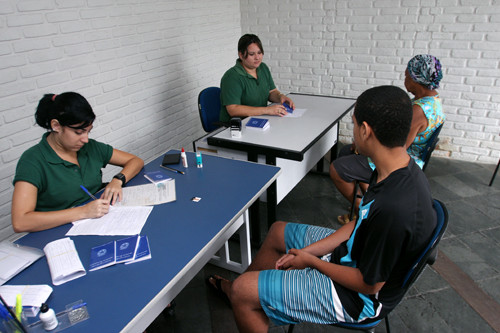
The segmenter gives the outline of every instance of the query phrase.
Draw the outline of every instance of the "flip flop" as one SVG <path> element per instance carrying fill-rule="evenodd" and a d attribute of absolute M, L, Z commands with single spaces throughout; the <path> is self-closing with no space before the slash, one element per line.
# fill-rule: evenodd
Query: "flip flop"
<path fill-rule="evenodd" d="M 206 279 L 206 283 L 210 286 L 212 290 L 214 290 L 221 299 L 230 307 L 231 307 L 231 303 L 227 295 L 223 292 L 222 288 L 221 283 L 223 279 L 215 276 L 216 275 L 211 275 Z M 210 282 L 211 278 L 215 280 L 215 285 Z"/>

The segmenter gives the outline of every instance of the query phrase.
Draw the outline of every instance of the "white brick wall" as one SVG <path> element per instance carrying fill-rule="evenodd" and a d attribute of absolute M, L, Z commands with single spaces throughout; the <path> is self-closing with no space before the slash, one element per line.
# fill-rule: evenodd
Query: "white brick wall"
<path fill-rule="evenodd" d="M 409 59 L 416 54 L 429 53 L 439 57 L 445 70 L 440 90 L 447 119 L 441 135 L 441 142 L 435 154 L 452 158 L 496 164 L 500 155 L 499 137 L 500 129 L 500 2 L 492 0 L 334 0 L 241 0 L 242 22 L 242 33 L 255 33 L 260 37 L 264 45 L 266 61 L 270 67 L 277 86 L 283 91 L 355 97 L 365 90 L 375 85 L 392 84 L 404 88 L 404 70 Z M 351 142 L 352 125 L 348 118 L 341 125 L 341 140 Z"/>
<path fill-rule="evenodd" d="M 39 141 L 43 130 L 35 125 L 34 112 L 39 99 L 46 93 L 60 93 L 66 91 L 78 91 L 89 100 L 97 117 L 92 137 L 139 156 L 146 161 L 169 149 L 178 149 L 183 146 L 191 151 L 191 141 L 203 134 L 198 115 L 197 96 L 200 90 L 206 86 L 219 85 L 220 78 L 226 69 L 233 65 L 236 55 L 236 45 L 241 34 L 240 21 L 240 5 L 238 0 L 191 0 L 187 1 L 149 0 L 128 1 L 116 0 L 61 1 L 49 0 L 23 1 L 7 0 L 0 3 L 0 240 L 11 234 L 10 211 L 12 184 L 16 163 L 22 152 Z M 106 168 L 104 179 L 109 179 L 116 172 L 114 168 Z"/>

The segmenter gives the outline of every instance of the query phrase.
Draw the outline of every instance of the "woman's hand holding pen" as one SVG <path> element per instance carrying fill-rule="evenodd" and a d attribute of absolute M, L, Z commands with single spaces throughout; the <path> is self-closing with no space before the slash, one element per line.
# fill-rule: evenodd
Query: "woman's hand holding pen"
<path fill-rule="evenodd" d="M 123 196 L 122 189 L 122 181 L 114 178 L 109 183 L 106 187 L 100 198 L 106 200 L 113 205 L 118 201 L 122 201 L 121 200 Z"/>
<path fill-rule="evenodd" d="M 98 218 L 103 216 L 109 212 L 110 203 L 109 200 L 103 199 L 99 199 L 91 201 L 82 207 L 85 209 L 85 218 Z"/>

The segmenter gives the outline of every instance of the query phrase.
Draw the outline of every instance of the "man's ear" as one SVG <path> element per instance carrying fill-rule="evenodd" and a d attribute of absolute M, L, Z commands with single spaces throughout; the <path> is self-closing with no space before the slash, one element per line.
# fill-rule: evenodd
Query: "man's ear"
<path fill-rule="evenodd" d="M 53 132 L 61 132 L 62 128 L 61 124 L 59 123 L 57 119 L 52 119 L 50 122 L 51 128 Z"/>
<path fill-rule="evenodd" d="M 370 125 L 365 122 L 367 121 L 363 121 L 360 127 L 360 136 L 365 140 L 369 139 L 373 134 L 373 131 Z"/>

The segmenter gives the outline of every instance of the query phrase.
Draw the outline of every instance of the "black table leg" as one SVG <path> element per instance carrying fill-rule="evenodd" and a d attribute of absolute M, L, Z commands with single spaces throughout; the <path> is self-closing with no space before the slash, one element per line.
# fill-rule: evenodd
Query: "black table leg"
<path fill-rule="evenodd" d="M 260 199 L 257 199 L 250 207 L 249 211 L 250 227 L 250 232 L 251 242 L 252 246 L 259 248 L 260 247 L 261 239 L 260 216 Z M 258 158 L 257 154 L 248 153 L 248 161 L 253 162 L 258 162 Z"/>
<path fill-rule="evenodd" d="M 277 198 L 277 188 L 276 181 L 275 181 L 268 187 L 267 192 L 267 203 L 268 231 L 271 226 L 276 220 Z M 276 166 L 276 157 L 274 156 L 266 156 L 266 164 Z"/>

